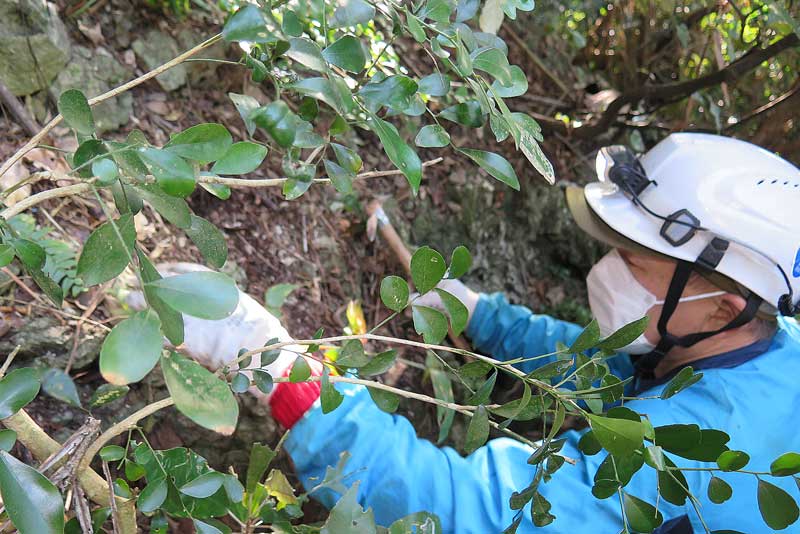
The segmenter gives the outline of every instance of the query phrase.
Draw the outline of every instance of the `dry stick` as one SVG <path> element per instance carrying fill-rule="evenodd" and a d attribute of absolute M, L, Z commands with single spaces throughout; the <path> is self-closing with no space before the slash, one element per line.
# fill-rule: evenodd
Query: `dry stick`
<path fill-rule="evenodd" d="M 38 302 L 42 303 L 42 301 L 38 294 L 36 293 L 28 286 L 18 277 L 6 267 L 2 267 L 2 272 L 8 276 L 22 289 Z"/>
<path fill-rule="evenodd" d="M 26 109 L 4 83 L 0 79 L 0 99 L 9 109 L 11 113 L 17 120 L 29 136 L 35 136 L 40 128 L 36 121 L 32 118 Z"/>
<path fill-rule="evenodd" d="M 178 65 L 190 57 L 221 40 L 221 34 L 217 34 L 166 63 L 126 83 L 89 100 L 89 105 L 91 106 L 114 97 Z M 28 152 L 37 146 L 53 128 L 63 120 L 63 116 L 59 113 L 8 160 L 0 168 L 0 177 L 4 175 L 8 170 Z"/>
<path fill-rule="evenodd" d="M 74 362 L 84 322 L 88 319 L 105 296 L 105 291 L 108 285 L 108 282 L 97 289 L 87 308 L 78 320 L 75 329 L 74 337 L 72 346 L 67 363 L 64 370 L 65 373 L 69 373 Z"/>
<path fill-rule="evenodd" d="M 86 182 L 73 185 L 55 188 L 35 194 L 0 212 L 0 218 L 8 219 L 40 203 L 51 199 L 78 195 L 90 191 L 92 185 Z M 287 178 L 265 179 L 261 180 L 228 178 L 213 176 L 198 176 L 197 183 L 216 183 L 236 187 L 262 187 L 279 186 L 288 180 Z M 396 170 L 374 171 L 365 172 L 356 175 L 356 179 L 363 179 L 399 175 L 402 171 Z M 426 167 L 440 163 L 444 159 L 440 157 L 425 162 L 421 165 Z M 326 178 L 314 179 L 314 183 L 330 183 L 330 179 Z"/>
<path fill-rule="evenodd" d="M 112 526 L 114 534 L 120 534 L 120 523 L 119 514 L 116 505 L 114 495 L 114 488 L 107 460 L 102 460 L 102 468 L 105 476 L 109 494 L 109 496 L 112 520 Z"/>

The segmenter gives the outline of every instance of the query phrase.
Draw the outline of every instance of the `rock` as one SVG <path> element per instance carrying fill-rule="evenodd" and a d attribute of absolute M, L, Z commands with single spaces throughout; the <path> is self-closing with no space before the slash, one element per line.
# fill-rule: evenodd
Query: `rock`
<path fill-rule="evenodd" d="M 226 80 L 220 80 L 216 75 L 217 69 L 222 65 L 217 62 L 195 61 L 183 64 L 188 70 L 189 82 L 194 85 L 201 83 L 206 87 L 210 85 L 218 85 Z M 185 27 L 178 32 L 177 39 L 181 52 L 192 48 L 209 38 L 208 33 L 202 33 L 198 32 L 192 27 Z M 225 50 L 228 45 L 223 40 L 204 50 L 196 57 L 215 59 L 225 59 Z"/>
<path fill-rule="evenodd" d="M 93 50 L 82 46 L 74 46 L 70 63 L 58 76 L 50 91 L 56 99 L 64 91 L 68 89 L 79 89 L 89 98 L 96 96 L 122 84 L 131 77 L 131 72 L 114 58 L 106 49 L 99 47 Z M 116 129 L 128 123 L 133 112 L 133 98 L 130 92 L 126 92 L 114 98 L 101 103 L 93 107 L 93 113 L 98 133 Z"/>
<path fill-rule="evenodd" d="M 169 61 L 179 55 L 181 51 L 179 46 L 175 39 L 159 30 L 151 29 L 142 37 L 132 42 L 132 48 L 147 69 L 151 70 Z M 179 65 L 155 77 L 159 84 L 167 91 L 174 91 L 187 83 L 187 69 L 185 65 Z"/>
<path fill-rule="evenodd" d="M 2 0 L 0 6 L 0 78 L 15 95 L 22 96 L 47 88 L 68 61 L 70 52 L 70 44 L 66 30 L 58 15 L 54 3 L 39 0 Z"/>
<path fill-rule="evenodd" d="M 27 361 L 35 361 L 39 366 L 63 368 L 66 363 L 73 344 L 74 326 L 60 323 L 50 315 L 28 319 L 17 328 L 12 328 L 11 332 L 0 338 L 0 354 L 7 355 L 19 344 L 20 350 L 14 362 L 15 365 L 22 364 Z M 97 327 L 89 323 L 84 323 L 74 362 L 73 369 L 83 369 L 97 359 L 105 333 Z"/>

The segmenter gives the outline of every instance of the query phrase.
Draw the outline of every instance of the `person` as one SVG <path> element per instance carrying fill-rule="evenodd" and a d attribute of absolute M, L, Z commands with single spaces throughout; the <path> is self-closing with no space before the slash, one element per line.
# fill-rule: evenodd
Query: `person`
<path fill-rule="evenodd" d="M 611 246 L 611 251 L 593 266 L 587 278 L 589 304 L 604 336 L 645 315 L 652 319 L 644 334 L 607 360 L 611 371 L 621 379 L 633 377 L 628 393 L 641 398 L 624 404 L 656 425 L 693 424 L 729 433 L 729 448 L 749 453 L 749 469 L 768 472 L 770 463 L 783 452 L 800 450 L 800 434 L 794 429 L 794 410 L 800 403 L 800 330 L 792 316 L 798 313 L 798 279 L 800 275 L 800 236 L 795 210 L 800 198 L 800 171 L 785 160 L 749 143 L 721 136 L 683 133 L 670 135 L 639 159 L 622 147 L 607 147 L 598 152 L 598 181 L 567 189 L 567 201 L 576 223 L 590 235 Z M 408 419 L 379 411 L 363 386 L 336 384 L 345 399 L 335 411 L 323 416 L 319 402 L 320 383 L 280 383 L 270 395 L 260 394 L 272 409 L 272 416 L 291 432 L 285 444 L 305 488 L 313 487 L 346 450 L 350 454 L 345 470 L 359 480 L 358 497 L 361 505 L 372 508 L 378 524 L 387 525 L 403 515 L 424 510 L 439 516 L 444 533 L 498 533 L 511 524 L 516 512 L 509 508 L 509 497 L 528 486 L 536 469 L 527 463 L 533 449 L 510 438 L 496 438 L 466 457 L 418 438 Z M 480 294 L 451 279 L 440 286 L 463 301 L 471 314 L 466 332 L 476 350 L 502 360 L 555 352 L 558 341 L 569 346 L 583 328 L 509 303 L 501 294 Z M 704 471 L 683 472 L 703 517 L 702 521 L 689 500 L 681 507 L 660 499 L 655 469 L 639 470 L 624 491 L 655 504 L 665 519 L 656 533 L 683 534 L 727 529 L 749 533 L 767 532 L 756 506 L 757 477 L 739 473 L 716 473 L 734 488 L 731 499 L 717 506 L 706 495 L 711 473 Z M 618 533 L 623 527 L 622 513 L 617 498 L 597 499 L 592 494 L 593 478 L 605 454 L 583 455 L 577 445 L 585 431 L 570 430 L 559 436 L 566 439 L 561 454 L 577 460 L 575 465 L 566 464 L 538 489 L 550 502 L 555 521 L 547 527 L 534 527 L 527 504 L 519 531 L 579 534 Z M 273 337 L 292 340 L 280 323 L 246 294 L 232 319 L 235 328 L 196 328 L 187 324 L 187 352 L 208 366 L 218 367 L 235 357 L 240 347 L 256 347 Z M 699 382 L 665 401 L 658 398 L 666 382 L 688 364 L 704 375 Z M 297 355 L 287 350 L 268 369 L 274 376 L 286 376 Z M 518 364 L 525 373 L 554 360 L 555 356 Z M 316 496 L 330 508 L 339 495 L 324 489 Z M 708 463 L 680 459 L 681 468 L 709 467 Z M 792 492 L 792 476 L 770 481 Z M 422 302 L 436 307 L 436 296 L 424 295 Z"/>

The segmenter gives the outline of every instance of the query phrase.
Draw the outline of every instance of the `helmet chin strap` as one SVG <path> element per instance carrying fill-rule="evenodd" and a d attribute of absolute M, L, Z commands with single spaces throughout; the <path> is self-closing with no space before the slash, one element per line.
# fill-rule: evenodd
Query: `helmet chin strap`
<path fill-rule="evenodd" d="M 634 362 L 637 378 L 654 379 L 654 372 L 657 366 L 666 355 L 674 346 L 689 347 L 701 341 L 728 330 L 734 329 L 747 323 L 754 318 L 762 302 L 762 298 L 751 292 L 746 300 L 746 305 L 738 315 L 726 325 L 716 330 L 677 336 L 670 333 L 667 328 L 668 324 L 676 309 L 683 292 L 696 265 L 709 266 L 702 260 L 705 250 L 696 263 L 679 260 L 672 277 L 657 326 L 661 338 L 655 349 L 651 352 L 634 358 Z"/>

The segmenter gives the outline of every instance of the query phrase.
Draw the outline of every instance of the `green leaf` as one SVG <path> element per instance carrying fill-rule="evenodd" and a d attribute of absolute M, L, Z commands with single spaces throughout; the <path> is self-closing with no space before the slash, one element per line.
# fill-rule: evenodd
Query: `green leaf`
<path fill-rule="evenodd" d="M 444 276 L 447 270 L 445 261 L 441 254 L 435 250 L 427 246 L 423 246 L 414 252 L 410 264 L 411 273 L 413 282 L 419 292 L 424 294 L 434 289 Z"/>
<path fill-rule="evenodd" d="M 0 267 L 4 267 L 8 265 L 13 261 L 15 254 L 13 247 L 9 244 L 2 243 L 4 244 L 0 244 Z"/>
<path fill-rule="evenodd" d="M 484 377 L 489 371 L 493 369 L 492 365 L 486 362 L 478 360 L 475 360 L 467 363 L 458 369 L 458 373 L 464 378 L 472 379 Z"/>
<path fill-rule="evenodd" d="M 642 446 L 645 430 L 644 425 L 640 422 L 631 421 L 626 419 L 616 419 L 594 415 L 588 415 L 589 422 L 596 438 L 605 449 L 616 456 L 623 456 L 631 454 Z"/>
<path fill-rule="evenodd" d="M 536 369 L 527 375 L 527 378 L 543 380 L 552 378 L 563 374 L 568 370 L 572 368 L 574 364 L 572 360 L 568 359 L 560 359 L 541 366 Z"/>
<path fill-rule="evenodd" d="M 590 456 L 598 453 L 602 450 L 602 446 L 595 436 L 594 431 L 590 430 L 582 435 L 578 443 L 578 449 L 585 454 Z"/>
<path fill-rule="evenodd" d="M 281 24 L 282 29 L 288 36 L 297 37 L 303 34 L 303 25 L 294 11 L 290 10 L 286 10 L 283 14 L 283 18 Z"/>
<path fill-rule="evenodd" d="M 286 88 L 308 96 L 325 103 L 339 113 L 346 113 L 352 108 L 353 104 L 352 97 L 349 93 L 345 94 L 337 90 L 337 86 L 329 79 L 320 77 L 312 77 L 303 79 L 291 84 L 287 85 Z"/>
<path fill-rule="evenodd" d="M 116 445 L 109 445 L 101 448 L 98 454 L 103 461 L 109 462 L 113 462 L 121 460 L 126 457 L 126 452 L 124 448 Z"/>
<path fill-rule="evenodd" d="M 102 384 L 94 391 L 90 399 L 89 404 L 90 408 L 95 408 L 103 406 L 123 397 L 128 393 L 130 388 L 127 385 L 123 386 L 119 386 L 111 384 Z"/>
<path fill-rule="evenodd" d="M 92 173 L 90 163 L 94 158 L 103 154 L 107 153 L 107 149 L 102 141 L 95 139 L 88 139 L 79 145 L 72 158 L 72 168 L 77 170 L 78 175 L 84 178 L 92 178 Z"/>
<path fill-rule="evenodd" d="M 261 105 L 259 103 L 254 97 L 247 95 L 229 92 L 228 95 L 239 113 L 245 125 L 246 130 L 251 137 L 255 133 L 256 125 L 250 117 L 251 113 Z"/>
<path fill-rule="evenodd" d="M 10 429 L 2 429 L 0 432 L 0 450 L 6 451 L 10 451 L 14 446 L 16 442 L 17 436 L 16 432 Z"/>
<path fill-rule="evenodd" d="M 82 136 L 88 136 L 93 134 L 95 130 L 94 121 L 91 108 L 85 95 L 79 90 L 75 89 L 64 91 L 59 97 L 57 106 L 59 112 L 63 117 L 67 124 L 78 134 Z"/>
<path fill-rule="evenodd" d="M 206 163 L 220 159 L 227 153 L 232 144 L 232 136 L 223 125 L 215 123 L 205 123 L 193 126 L 173 136 L 168 143 L 164 146 L 163 150 L 190 160 L 202 163 Z"/>
<path fill-rule="evenodd" d="M 124 214 L 118 220 L 106 222 L 94 230 L 85 243 L 77 264 L 77 276 L 81 278 L 86 286 L 91 286 L 103 283 L 116 277 L 124 271 L 128 264 L 133 253 L 133 248 L 136 237 L 136 233 L 132 214 Z M 119 241 L 121 234 L 123 241 Z"/>
<path fill-rule="evenodd" d="M 395 363 L 397 356 L 397 350 L 391 349 L 376 355 L 366 364 L 358 369 L 358 374 L 362 377 L 379 375 L 384 373 L 390 369 Z"/>
<path fill-rule="evenodd" d="M 222 200 L 226 200 L 230 198 L 231 194 L 231 189 L 227 185 L 215 183 L 208 183 L 200 182 L 201 187 L 214 196 Z M 201 175 L 206 175 L 206 173 L 201 173 Z"/>
<path fill-rule="evenodd" d="M 638 498 L 627 493 L 623 493 L 623 505 L 628 524 L 635 532 L 649 533 L 663 523 L 663 515 L 652 505 Z"/>
<path fill-rule="evenodd" d="M 210 265 L 215 268 L 220 268 L 226 263 L 228 252 L 227 243 L 223 234 L 217 227 L 205 219 L 192 214 L 191 219 L 191 226 L 185 230 L 186 233 L 193 242 L 198 248 L 203 256 Z"/>
<path fill-rule="evenodd" d="M 666 471 L 666 465 L 665 458 L 662 447 L 655 445 L 653 446 L 649 446 L 645 448 L 644 457 L 645 462 L 651 467 L 659 471 Z"/>
<path fill-rule="evenodd" d="M 174 352 L 171 352 L 161 357 L 161 366 L 167 387 L 178 410 L 199 425 L 225 435 L 233 434 L 238 417 L 238 405 L 231 391 L 226 383 L 197 363 Z"/>
<path fill-rule="evenodd" d="M 184 340 L 184 325 L 182 315 L 164 302 L 156 293 L 153 287 L 146 285 L 150 282 L 162 279 L 155 267 L 141 250 L 137 248 L 136 251 L 139 262 L 140 274 L 144 283 L 144 294 L 147 302 L 159 316 L 162 331 L 169 341 L 175 346 L 180 345 Z"/>
<path fill-rule="evenodd" d="M 388 413 L 394 413 L 398 408 L 400 401 L 400 397 L 395 393 L 372 387 L 367 387 L 368 391 L 372 399 L 378 407 L 381 410 Z"/>
<path fill-rule="evenodd" d="M 377 534 L 377 529 L 374 518 L 374 515 L 371 508 L 365 512 L 359 504 L 357 499 L 359 482 L 355 482 L 351 487 L 339 500 L 331 510 L 329 515 L 325 523 L 320 530 L 320 534 L 343 534 L 347 533 L 358 534 Z"/>
<path fill-rule="evenodd" d="M 252 494 L 263 477 L 266 470 L 275 457 L 277 453 L 267 446 L 260 443 L 253 443 L 250 454 L 246 475 L 246 493 Z"/>
<path fill-rule="evenodd" d="M 721 453 L 717 459 L 716 462 L 722 471 L 737 471 L 745 467 L 749 463 L 750 457 L 748 454 L 742 451 L 728 450 Z"/>
<path fill-rule="evenodd" d="M 384 150 L 391 161 L 403 174 L 406 178 L 411 186 L 413 193 L 416 194 L 422 179 L 422 164 L 416 152 L 407 145 L 400 137 L 396 129 L 389 123 L 381 119 L 374 115 L 372 117 L 368 123 L 369 128 L 378 135 Z"/>
<path fill-rule="evenodd" d="M 202 521 L 193 518 L 192 520 L 197 534 L 224 534 L 221 530 L 215 526 L 209 523 Z"/>
<path fill-rule="evenodd" d="M 159 478 L 149 483 L 141 492 L 137 500 L 137 507 L 139 512 L 146 513 L 153 512 L 162 506 L 168 495 L 168 487 L 165 478 Z"/>
<path fill-rule="evenodd" d="M 415 40 L 419 43 L 425 42 L 427 38 L 425 31 L 419 18 L 415 16 L 406 8 L 404 8 L 406 17 L 406 22 L 409 31 Z M 433 43 L 439 43 L 435 39 Z"/>
<path fill-rule="evenodd" d="M 384 305 L 392 311 L 399 312 L 406 307 L 409 297 L 409 290 L 407 282 L 404 279 L 397 276 L 388 276 L 382 280 L 380 288 L 380 296 Z"/>
<path fill-rule="evenodd" d="M 185 314 L 204 319 L 213 320 L 223 319 L 233 313 L 239 302 L 239 292 L 231 278 L 221 273 L 210 271 L 197 271 L 146 283 L 145 286 L 153 289 L 156 295 L 172 308 Z"/>
<path fill-rule="evenodd" d="M 194 169 L 184 159 L 173 153 L 163 150 L 148 147 L 140 149 L 139 154 L 157 180 L 158 184 L 163 191 L 172 196 L 179 197 L 186 197 L 194 191 L 196 180 Z"/>
<path fill-rule="evenodd" d="M 770 466 L 770 471 L 773 476 L 788 476 L 800 473 L 800 454 L 791 452 L 782 455 L 775 460 Z"/>
<path fill-rule="evenodd" d="M 524 71 L 518 65 L 508 65 L 508 72 L 506 81 L 510 83 L 504 84 L 498 79 L 493 82 L 491 86 L 493 92 L 498 96 L 504 98 L 511 98 L 520 96 L 527 93 L 529 85 L 527 77 Z"/>
<path fill-rule="evenodd" d="M 342 402 L 344 398 L 343 396 L 330 381 L 329 377 L 330 371 L 326 365 L 323 369 L 321 380 L 320 400 L 322 411 L 325 414 L 329 413 L 336 409 Z"/>
<path fill-rule="evenodd" d="M 436 515 L 425 512 L 417 512 L 397 520 L 390 525 L 387 534 L 437 534 L 442 532 L 441 522 Z"/>
<path fill-rule="evenodd" d="M 21 368 L 11 372 L 0 380 L 0 419 L 4 419 L 16 413 L 30 402 L 38 395 L 40 388 L 40 383 L 38 374 L 33 368 Z"/>
<path fill-rule="evenodd" d="M 92 174 L 98 178 L 96 183 L 101 186 L 107 186 L 112 184 L 119 176 L 119 171 L 117 165 L 111 159 L 104 158 L 94 161 L 91 167 L 92 171 Z"/>
<path fill-rule="evenodd" d="M 37 470 L 18 460 L 5 451 L 0 451 L 0 495 L 5 506 L 8 516 L 20 534 L 62 534 L 64 530 L 64 505 L 61 495 L 53 484 Z"/>
<path fill-rule="evenodd" d="M 439 344 L 447 336 L 447 320 L 443 313 L 435 309 L 423 306 L 415 306 L 412 306 L 412 315 L 415 331 L 419 334 L 423 336 L 425 343 L 434 344 Z"/>
<path fill-rule="evenodd" d="M 297 356 L 297 357 L 291 369 L 289 376 L 290 382 L 294 383 L 306 381 L 311 375 L 311 369 L 309 364 L 303 356 Z"/>
<path fill-rule="evenodd" d="M 63 295 L 61 287 L 50 277 L 40 270 L 28 269 L 28 272 L 31 276 L 37 285 L 50 299 L 56 306 L 60 308 L 63 300 Z"/>
<path fill-rule="evenodd" d="M 464 446 L 464 450 L 465 454 L 469 454 L 473 452 L 483 445 L 484 445 L 489 436 L 490 427 L 488 413 L 484 405 L 479 405 L 475 411 L 470 421 L 467 431 Z"/>
<path fill-rule="evenodd" d="M 142 184 L 134 187 L 135 191 L 163 217 L 171 223 L 180 228 L 185 229 L 191 226 L 191 212 L 185 200 L 168 195 L 159 187 L 153 184 Z"/>
<path fill-rule="evenodd" d="M 567 352 L 571 354 L 576 354 L 587 350 L 594 347 L 599 342 L 601 335 L 599 327 L 596 319 L 593 319 L 583 330 L 573 342 L 570 346 Z"/>
<path fill-rule="evenodd" d="M 269 394 L 273 390 L 274 386 L 274 382 L 272 376 L 268 372 L 261 369 L 252 369 L 253 377 L 253 381 L 256 386 L 262 393 Z"/>
<path fill-rule="evenodd" d="M 351 193 L 353 190 L 352 183 L 355 178 L 355 174 L 350 171 L 345 169 L 338 164 L 329 160 L 325 160 L 323 162 L 327 175 L 336 190 L 341 193 Z"/>
<path fill-rule="evenodd" d="M 448 77 L 438 72 L 426 76 L 421 79 L 418 84 L 418 92 L 433 96 L 444 96 L 450 91 L 450 81 Z"/>
<path fill-rule="evenodd" d="M 438 116 L 445 119 L 456 123 L 475 128 L 480 127 L 485 123 L 485 118 L 480 105 L 477 101 L 473 100 L 467 102 L 456 104 L 441 111 Z"/>
<path fill-rule="evenodd" d="M 197 498 L 204 498 L 212 496 L 222 486 L 225 476 L 222 472 L 211 471 L 200 476 L 180 486 L 179 491 L 184 494 Z"/>
<path fill-rule="evenodd" d="M 781 530 L 796 522 L 799 514 L 798 507 L 794 499 L 785 491 L 777 486 L 759 479 L 757 492 L 759 509 L 761 513 L 762 517 L 769 527 L 775 530 Z"/>
<path fill-rule="evenodd" d="M 469 313 L 466 307 L 458 298 L 444 290 L 435 287 L 435 290 L 440 297 L 446 311 L 450 318 L 450 324 L 453 331 L 454 335 L 458 336 L 463 332 L 467 325 L 469 318 Z"/>
<path fill-rule="evenodd" d="M 223 487 L 228 498 L 231 502 L 236 503 L 242 502 L 244 494 L 244 487 L 236 476 L 225 474 L 223 482 Z"/>
<path fill-rule="evenodd" d="M 267 154 L 267 147 L 260 144 L 247 141 L 241 141 L 231 145 L 222 157 L 218 159 L 211 169 L 212 173 L 224 175 L 233 175 L 250 173 L 260 166 Z"/>
<path fill-rule="evenodd" d="M 598 349 L 609 351 L 614 351 L 626 346 L 638 338 L 645 330 L 649 322 L 649 316 L 644 316 L 642 318 L 627 324 L 608 336 L 597 344 Z"/>
<path fill-rule="evenodd" d="M 71 377 L 61 369 L 51 368 L 45 371 L 42 376 L 42 389 L 45 393 L 54 398 L 60 400 L 78 408 L 82 407 L 76 386 Z"/>
<path fill-rule="evenodd" d="M 246 392 L 249 388 L 250 384 L 250 380 L 246 374 L 240 372 L 235 375 L 231 381 L 230 385 L 231 389 L 234 393 L 240 394 Z"/>
<path fill-rule="evenodd" d="M 704 429 L 700 431 L 701 438 L 700 443 L 693 447 L 689 446 L 688 443 L 681 443 L 671 448 L 661 444 L 666 449 L 684 458 L 706 462 L 715 462 L 718 457 L 729 448 L 725 444 L 731 439 L 726 433 L 712 429 Z M 656 429 L 656 438 L 658 438 L 658 432 Z"/>
<path fill-rule="evenodd" d="M 365 365 L 370 361 L 365 352 L 364 347 L 360 340 L 353 339 L 346 341 L 339 352 L 336 362 L 339 366 L 346 368 L 359 368 Z"/>
<path fill-rule="evenodd" d="M 467 247 L 460 245 L 453 250 L 451 257 L 449 268 L 446 276 L 451 279 L 455 279 L 459 278 L 468 272 L 471 266 L 472 258 Z"/>
<path fill-rule="evenodd" d="M 267 310 L 278 318 L 282 318 L 281 308 L 291 293 L 301 286 L 289 283 L 281 283 L 270 287 L 265 293 L 265 306 Z"/>
<path fill-rule="evenodd" d="M 430 375 L 431 382 L 435 397 L 446 402 L 453 402 L 454 398 L 452 386 L 449 374 L 443 370 L 442 366 L 435 354 L 429 350 L 426 359 L 426 366 Z M 455 412 L 447 409 L 441 406 L 436 406 L 437 418 L 437 422 L 440 429 L 437 442 L 440 445 L 448 436 L 455 417 Z"/>
<path fill-rule="evenodd" d="M 415 144 L 420 147 L 442 147 L 447 146 L 450 142 L 450 136 L 444 128 L 438 125 L 426 125 L 420 130 L 415 138 Z"/>
<path fill-rule="evenodd" d="M 229 18 L 224 27 L 222 32 L 223 38 L 227 41 L 246 41 L 258 43 L 266 43 L 275 41 L 275 37 L 271 35 L 266 26 L 266 22 L 261 11 L 257 6 L 250 4 L 246 4 Z"/>
<path fill-rule="evenodd" d="M 690 365 L 680 370 L 666 385 L 662 391 L 661 395 L 661 399 L 664 400 L 669 398 L 702 379 L 703 373 L 694 374 L 694 370 Z"/>
<path fill-rule="evenodd" d="M 668 457 L 664 456 L 664 463 L 668 470 L 658 472 L 658 485 L 661 495 L 666 501 L 678 506 L 683 506 L 689 495 L 687 491 L 689 487 L 688 483 L 683 473 L 675 469 L 676 466 Z"/>
<path fill-rule="evenodd" d="M 486 404 L 490 399 L 491 394 L 494 388 L 498 374 L 496 369 L 490 376 L 466 402 L 471 405 L 477 405 Z"/>
<path fill-rule="evenodd" d="M 520 189 L 519 181 L 513 168 L 509 162 L 503 157 L 495 153 L 480 150 L 463 148 L 458 150 L 466 155 L 492 176 L 516 190 Z"/>
<path fill-rule="evenodd" d="M 666 450 L 672 452 L 689 449 L 699 446 L 702 436 L 699 426 L 695 424 L 676 424 L 660 426 L 655 428 L 655 443 Z"/>
<path fill-rule="evenodd" d="M 15 238 L 10 240 L 11 244 L 15 251 L 16 255 L 25 266 L 29 269 L 40 270 L 44 267 L 46 260 L 46 252 L 41 246 L 31 240 L 20 238 Z"/>
<path fill-rule="evenodd" d="M 472 64 L 474 68 L 488 73 L 498 80 L 502 86 L 510 86 L 513 82 L 511 70 L 507 57 L 502 51 L 496 48 L 480 48 L 473 51 L 471 55 Z"/>
<path fill-rule="evenodd" d="M 417 14 L 420 18 L 434 20 L 432 21 L 443 23 L 448 23 L 451 14 L 455 6 L 455 2 L 448 0 L 428 0 L 427 2 L 423 3 Z"/>
<path fill-rule="evenodd" d="M 104 379 L 115 385 L 124 385 L 139 381 L 151 371 L 158 361 L 162 351 L 162 339 L 160 329 L 160 322 L 156 314 L 149 310 L 144 310 L 133 315 L 115 326 L 105 339 L 102 346 L 100 356 L 100 371 Z"/>
<path fill-rule="evenodd" d="M 363 164 L 362 160 L 354 150 L 336 143 L 331 143 L 330 146 L 333 150 L 339 165 L 345 169 L 353 173 L 357 173 L 361 169 Z"/>
<path fill-rule="evenodd" d="M 527 395 L 524 393 L 522 398 L 513 400 L 497 408 L 492 408 L 491 411 L 501 417 L 521 421 L 529 421 L 537 418 L 541 418 L 543 413 L 551 401 L 543 401 L 542 397 L 535 397 L 525 400 Z"/>
<path fill-rule="evenodd" d="M 722 479 L 713 475 L 709 483 L 707 493 L 710 501 L 716 504 L 721 504 L 728 500 L 732 497 L 733 491 L 730 485 Z"/>
<path fill-rule="evenodd" d="M 372 82 L 363 86 L 357 94 L 364 99 L 366 108 L 374 113 L 383 106 L 385 106 L 400 110 L 405 109 L 412 104 L 412 100 L 418 89 L 417 83 L 412 79 L 404 75 L 393 75 L 376 82 Z"/>
<path fill-rule="evenodd" d="M 337 40 L 329 46 L 322 50 L 322 55 L 328 62 L 345 70 L 355 73 L 359 73 L 364 69 L 367 59 L 365 55 L 359 39 L 352 35 L 345 35 Z"/>
<path fill-rule="evenodd" d="M 358 24 L 365 24 L 374 18 L 375 14 L 375 7 L 364 0 L 345 0 L 338 3 L 330 23 L 330 28 L 339 28 L 351 26 Z"/>
<path fill-rule="evenodd" d="M 327 64 L 318 45 L 312 41 L 306 38 L 289 38 L 290 48 L 286 51 L 286 56 L 308 68 L 320 72 L 326 72 L 328 68 Z"/>

